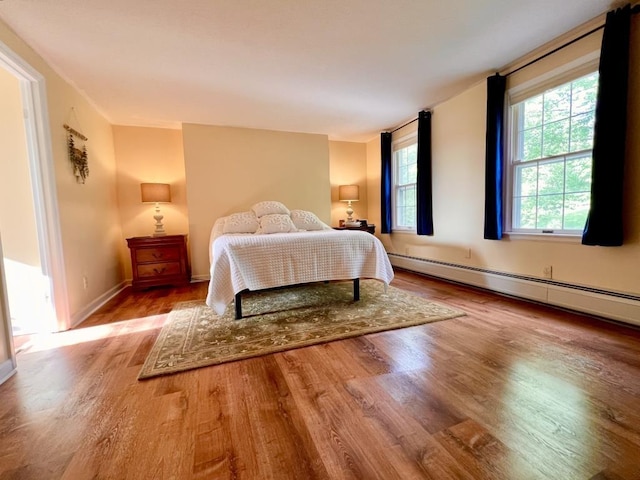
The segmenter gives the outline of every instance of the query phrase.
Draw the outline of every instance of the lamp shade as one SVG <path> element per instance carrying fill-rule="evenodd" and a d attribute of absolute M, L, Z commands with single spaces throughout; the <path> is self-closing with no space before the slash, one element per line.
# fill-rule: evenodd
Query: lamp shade
<path fill-rule="evenodd" d="M 170 184 L 154 183 L 141 183 L 141 201 L 144 203 L 166 203 L 171 202 Z"/>
<path fill-rule="evenodd" d="M 340 185 L 339 188 L 339 201 L 359 201 L 359 185 Z"/>

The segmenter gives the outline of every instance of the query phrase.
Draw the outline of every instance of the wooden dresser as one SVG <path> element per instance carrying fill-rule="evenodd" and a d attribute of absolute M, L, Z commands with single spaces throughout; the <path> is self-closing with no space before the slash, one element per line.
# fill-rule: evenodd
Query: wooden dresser
<path fill-rule="evenodd" d="M 191 279 L 191 273 L 187 250 L 187 235 L 167 235 L 156 237 L 138 237 L 128 238 L 127 242 L 131 255 L 133 279 L 132 284 L 133 288 L 138 289 L 156 286 L 171 285 L 181 285 L 188 284 Z"/>

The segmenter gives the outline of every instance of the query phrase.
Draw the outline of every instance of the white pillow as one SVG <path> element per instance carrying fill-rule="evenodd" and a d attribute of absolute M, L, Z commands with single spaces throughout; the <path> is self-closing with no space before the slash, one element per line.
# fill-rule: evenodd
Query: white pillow
<path fill-rule="evenodd" d="M 211 238 L 214 239 L 220 236 L 224 233 L 224 229 L 225 223 L 228 217 L 221 217 L 216 220 L 212 229 Z"/>
<path fill-rule="evenodd" d="M 259 224 L 257 218 L 252 211 L 235 213 L 227 217 L 224 223 L 223 233 L 227 234 L 234 233 L 254 233 L 258 230 Z"/>
<path fill-rule="evenodd" d="M 285 233 L 292 232 L 296 232 L 297 230 L 290 217 L 288 214 L 267 214 L 260 217 L 259 222 L 260 226 L 257 233 L 262 234 Z"/>
<path fill-rule="evenodd" d="M 284 214 L 289 216 L 290 212 L 286 206 L 280 202 L 276 201 L 265 201 L 254 204 L 251 208 L 255 215 L 259 218 L 265 215 L 272 214 Z"/>
<path fill-rule="evenodd" d="M 300 230 L 306 230 L 310 231 L 317 230 L 324 230 L 331 229 L 331 227 L 322 222 L 313 212 L 302 210 L 292 210 L 290 215 L 293 222 L 296 228 Z"/>

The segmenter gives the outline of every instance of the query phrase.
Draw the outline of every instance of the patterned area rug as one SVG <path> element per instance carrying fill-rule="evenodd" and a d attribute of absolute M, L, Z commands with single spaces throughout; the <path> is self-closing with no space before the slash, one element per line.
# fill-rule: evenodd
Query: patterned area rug
<path fill-rule="evenodd" d="M 422 324 L 465 315 L 461 311 L 431 302 L 391 286 L 385 292 L 383 283 L 373 280 L 360 281 L 360 302 L 353 302 L 353 282 L 319 283 L 243 294 L 243 318 L 235 321 L 233 304 L 228 307 L 225 315 L 219 316 L 201 301 L 184 302 L 176 305 L 160 333 L 139 374 L 139 380 L 222 363 L 360 335 Z"/>

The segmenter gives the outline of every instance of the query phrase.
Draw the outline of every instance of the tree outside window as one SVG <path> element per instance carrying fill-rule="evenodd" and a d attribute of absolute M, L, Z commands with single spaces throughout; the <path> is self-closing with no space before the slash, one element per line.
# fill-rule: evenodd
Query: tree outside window
<path fill-rule="evenodd" d="M 541 93 L 512 106 L 511 114 L 515 123 L 514 134 L 514 157 L 511 163 L 512 193 L 512 231 L 551 231 L 555 233 L 583 231 L 590 205 L 591 171 L 594 122 L 598 80 L 596 72 Z"/>
<path fill-rule="evenodd" d="M 417 154 L 417 143 L 413 143 L 394 150 L 393 161 L 393 178 L 394 182 L 393 203 L 393 216 L 394 229 L 416 230 L 417 209 L 416 204 Z"/>

